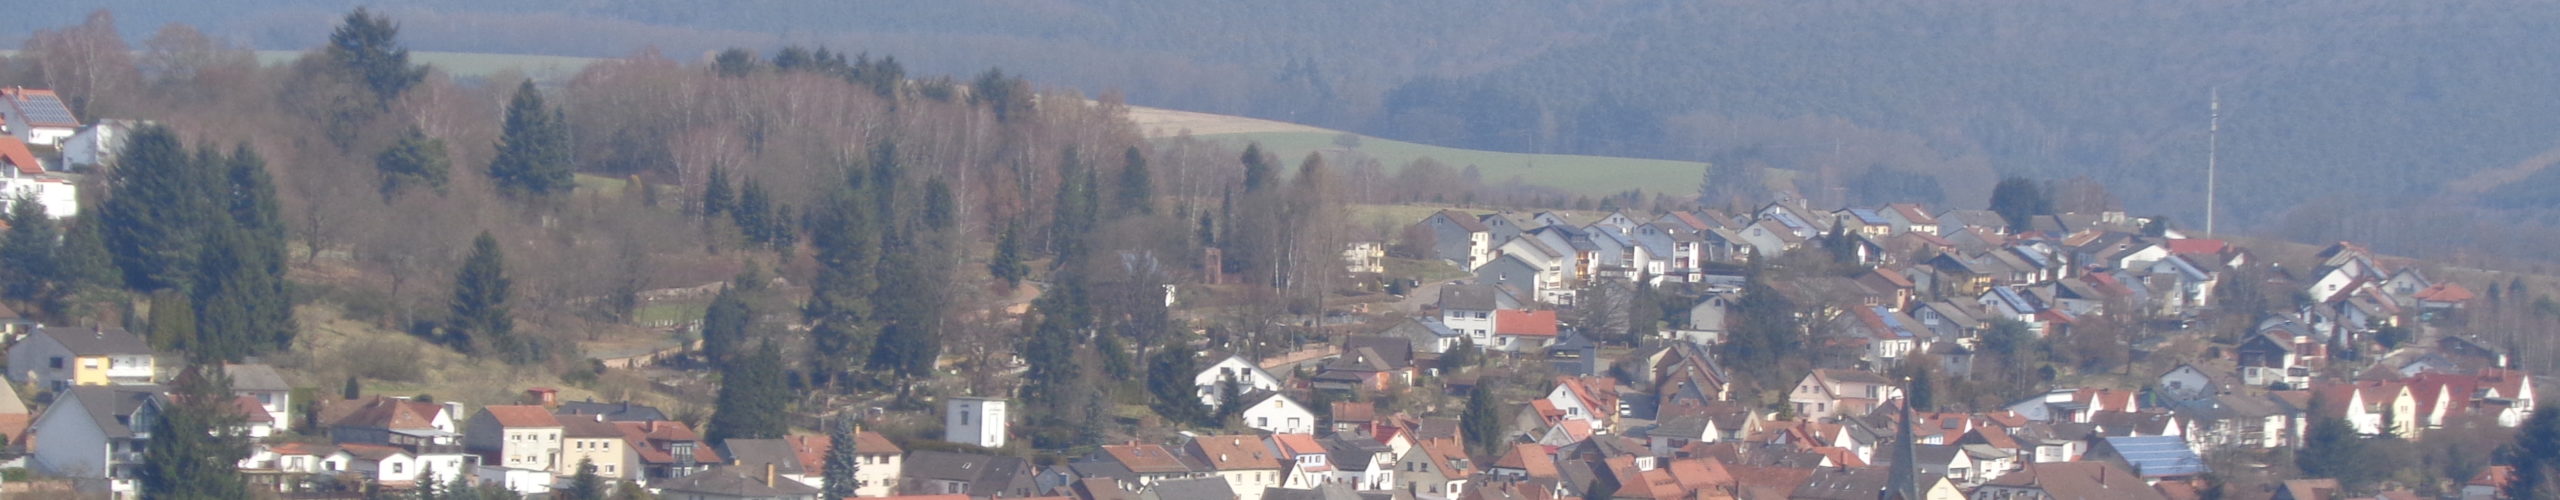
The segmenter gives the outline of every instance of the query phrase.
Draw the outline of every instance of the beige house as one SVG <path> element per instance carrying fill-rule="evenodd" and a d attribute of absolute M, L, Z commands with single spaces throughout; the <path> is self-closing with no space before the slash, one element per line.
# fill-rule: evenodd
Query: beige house
<path fill-rule="evenodd" d="M 530 405 L 498 405 L 485 407 L 471 418 L 466 428 L 465 444 L 468 451 L 482 455 L 488 462 L 483 465 L 519 469 L 574 474 L 575 464 L 561 464 L 564 427 L 545 407 Z"/>
<path fill-rule="evenodd" d="M 556 472 L 562 476 L 575 475 L 582 461 L 591 462 L 596 468 L 598 477 L 618 479 L 626 477 L 629 466 L 627 459 L 628 454 L 620 430 L 602 415 L 567 415 L 555 416 L 561 425 L 561 470 Z"/>

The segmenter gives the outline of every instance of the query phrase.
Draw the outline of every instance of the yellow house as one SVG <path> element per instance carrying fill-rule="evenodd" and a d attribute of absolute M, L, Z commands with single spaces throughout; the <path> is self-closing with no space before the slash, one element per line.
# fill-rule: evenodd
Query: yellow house
<path fill-rule="evenodd" d="M 594 464 L 598 477 L 617 479 L 634 477 L 628 475 L 630 465 L 626 459 L 626 448 L 622 433 L 602 415 L 557 415 L 558 419 L 563 428 L 561 452 L 562 456 L 560 476 L 573 476 L 582 462 Z"/>
<path fill-rule="evenodd" d="M 71 386 L 81 386 L 153 383 L 157 377 L 154 351 L 140 338 L 120 328 L 90 326 L 85 327 L 41 327 L 8 351 L 8 376 L 12 381 L 58 391 Z"/>

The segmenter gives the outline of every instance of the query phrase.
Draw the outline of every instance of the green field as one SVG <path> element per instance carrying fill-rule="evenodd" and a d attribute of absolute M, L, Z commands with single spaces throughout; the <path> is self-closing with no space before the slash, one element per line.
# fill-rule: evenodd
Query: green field
<path fill-rule="evenodd" d="M 1425 156 L 1457 168 L 1477 166 L 1486 184 L 1498 184 L 1516 176 L 1527 184 L 1549 186 L 1577 193 L 1598 196 L 1639 188 L 1649 193 L 1694 194 L 1705 168 L 1705 163 L 1680 161 L 1591 156 L 1509 153 L 1433 146 L 1364 136 L 1351 151 L 1376 159 L 1391 170 Z M 1259 142 L 1264 149 L 1293 165 L 1311 151 L 1343 152 L 1343 148 L 1334 142 L 1342 134 L 1321 132 L 1256 132 L 1200 136 L 1195 138 L 1237 144 Z"/>

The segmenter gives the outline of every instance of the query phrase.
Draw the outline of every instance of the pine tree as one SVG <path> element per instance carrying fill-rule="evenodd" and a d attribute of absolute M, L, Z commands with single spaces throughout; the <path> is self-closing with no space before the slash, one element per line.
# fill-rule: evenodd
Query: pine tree
<path fill-rule="evenodd" d="M 562 500 L 605 500 L 607 493 L 607 487 L 597 473 L 599 468 L 589 459 L 581 459 L 568 486 L 562 489 L 556 498 Z"/>
<path fill-rule="evenodd" d="M 840 499 L 854 497 L 864 484 L 859 478 L 860 458 L 858 447 L 859 426 L 851 414 L 839 414 L 829 428 L 830 445 L 824 457 L 823 470 L 824 498 Z"/>
<path fill-rule="evenodd" d="M 772 241 L 774 207 L 767 191 L 756 179 L 750 177 L 744 181 L 737 205 L 731 213 L 733 221 L 749 241 L 761 245 L 769 245 Z"/>
<path fill-rule="evenodd" d="M 200 233 L 223 213 L 206 191 L 223 183 L 212 171 L 220 155 L 209 152 L 191 157 L 173 131 L 163 126 L 145 125 L 131 132 L 117 167 L 109 172 L 110 195 L 99 208 L 101 236 L 129 290 L 186 289 L 194 272 L 194 258 L 200 254 Z"/>
<path fill-rule="evenodd" d="M 396 196 L 400 191 L 414 187 L 430 190 L 440 195 L 445 194 L 450 174 L 450 165 L 445 144 L 441 139 L 428 137 L 421 128 L 412 127 L 394 144 L 375 156 L 375 165 L 381 177 L 380 191 L 386 201 Z"/>
<path fill-rule="evenodd" d="M 1069 273 L 1058 278 L 1050 290 L 1043 294 L 1035 305 L 1041 315 L 1028 338 L 1016 352 L 1022 353 L 1027 370 L 1020 397 L 1038 415 L 1063 416 L 1070 405 L 1066 398 L 1084 370 L 1076 360 L 1076 353 L 1082 349 L 1084 308 L 1080 280 Z"/>
<path fill-rule="evenodd" d="M 347 400 L 352 400 L 359 399 L 362 393 L 360 381 L 358 377 L 354 375 L 349 375 L 346 379 L 342 387 L 342 399 Z"/>
<path fill-rule="evenodd" d="M 252 304 L 260 300 L 282 299 L 263 292 L 262 274 L 253 260 L 244 257 L 248 246 L 246 232 L 227 223 L 218 227 L 209 239 L 199 262 L 196 292 L 192 298 L 197 325 L 195 340 L 185 343 L 191 354 L 213 360 L 236 362 L 254 353 L 274 335 L 260 320 L 255 310 L 263 306 Z"/>
<path fill-rule="evenodd" d="M 1091 212 L 1091 207 L 1084 204 L 1087 199 L 1086 191 L 1094 188 L 1085 181 L 1089 176 L 1077 150 L 1071 146 L 1061 152 L 1059 187 L 1052 206 L 1052 224 L 1049 232 L 1051 249 L 1056 257 L 1053 267 L 1065 266 L 1083 254 L 1083 249 L 1093 230 L 1085 215 Z"/>
<path fill-rule="evenodd" d="M 724 167 L 715 165 L 710 170 L 700 203 L 702 215 L 707 219 L 717 218 L 732 209 L 735 202 L 728 176 Z"/>
<path fill-rule="evenodd" d="M 2000 215 L 2011 231 L 2016 232 L 2030 230 L 2033 217 L 2053 213 L 2052 201 L 2038 184 L 2025 178 L 2007 177 L 1996 184 L 1990 202 L 1990 210 Z"/>
<path fill-rule="evenodd" d="M 743 299 L 737 285 L 722 288 L 708 307 L 702 320 L 700 330 L 704 361 L 714 365 L 721 365 L 730 360 L 742 346 L 753 318 L 752 307 Z"/>
<path fill-rule="evenodd" d="M 450 303 L 451 316 L 446 325 L 451 342 L 455 348 L 466 353 L 500 353 L 512 362 L 526 357 L 506 349 L 514 346 L 513 333 L 514 322 L 508 305 L 512 283 L 505 275 L 504 258 L 496 240 L 490 233 L 484 231 L 475 238 L 471 252 L 457 274 Z"/>
<path fill-rule="evenodd" d="M 1257 142 L 1250 143 L 1240 157 L 1244 167 L 1243 185 L 1247 193 L 1258 193 L 1273 185 L 1273 158 L 1264 153 Z"/>
<path fill-rule="evenodd" d="M 721 366 L 721 386 L 716 400 L 715 411 L 707 426 L 706 437 L 712 442 L 719 443 L 731 438 L 766 439 L 779 438 L 788 430 L 786 418 L 791 395 L 785 383 L 779 351 L 771 342 L 761 344 L 755 353 L 743 359 Z"/>
<path fill-rule="evenodd" d="M 230 242 L 227 251 L 239 264 L 237 269 L 214 268 L 223 274 L 199 272 L 200 279 L 219 279 L 223 282 L 200 286 L 198 304 L 206 304 L 204 288 L 227 288 L 237 294 L 246 320 L 235 334 L 251 354 L 289 347 L 298 328 L 294 323 L 286 265 L 288 238 L 274 184 L 263 159 L 243 142 L 228 158 L 226 176 L 229 181 L 228 201 L 232 224 L 211 226 L 209 230 L 227 227 L 237 229 L 237 241 Z M 222 241 L 208 236 L 208 244 Z"/>
<path fill-rule="evenodd" d="M 330 36 L 330 42 L 324 53 L 328 59 L 361 82 L 383 103 L 388 103 L 423 79 L 427 68 L 409 65 L 409 51 L 396 40 L 400 28 L 386 16 L 375 15 L 361 7 L 347 15 Z"/>
<path fill-rule="evenodd" d="M 139 478 L 142 497 L 157 499 L 233 499 L 250 497 L 248 487 L 236 467 L 236 463 L 247 456 L 250 444 L 238 431 L 244 419 L 234 408 L 230 381 L 218 364 L 196 364 L 179 376 L 165 407 L 149 425 L 154 438 L 146 441 Z"/>
<path fill-rule="evenodd" d="M 2535 411 L 2519 429 L 2514 442 L 2499 449 L 2498 459 L 2513 468 L 2513 475 L 2504 492 L 2507 498 L 2526 499 L 2560 498 L 2560 482 L 2554 482 L 2560 472 L 2560 411 Z"/>
<path fill-rule="evenodd" d="M 1119 176 L 1119 189 L 1116 194 L 1117 211 L 1120 216 L 1141 215 L 1149 215 L 1154 212 L 1153 201 L 1154 197 L 1152 182 L 1145 157 L 1136 146 L 1130 146 L 1125 151 L 1124 167 Z"/>
<path fill-rule="evenodd" d="M 1499 407 L 1500 403 L 1492 390 L 1491 381 L 1481 381 L 1470 389 L 1461 418 L 1462 434 L 1473 456 L 1487 456 L 1499 454 L 1501 445 L 1507 438 L 1503 433 L 1503 421 Z"/>
<path fill-rule="evenodd" d="M 824 381 L 850 372 L 849 362 L 869 359 L 869 350 L 874 344 L 872 294 L 877 285 L 875 277 L 879 255 L 879 233 L 860 181 L 864 176 L 857 172 L 850 176 L 853 186 L 830 197 L 810 225 L 818 270 L 812 282 L 811 297 L 803 309 L 803 317 L 811 326 L 811 370 Z"/>
<path fill-rule="evenodd" d="M 10 299 L 24 303 L 51 304 L 57 289 L 61 288 L 57 255 L 58 234 L 53 220 L 45 212 L 43 205 L 30 193 L 23 193 L 10 201 L 7 219 L 8 226 L 5 236 L 0 238 L 0 270 L 5 276 L 5 285 L 0 285 L 0 293 Z"/>
<path fill-rule="evenodd" d="M 1193 381 L 1198 372 L 1198 355 L 1187 342 L 1175 341 L 1167 344 L 1150 357 L 1147 378 L 1151 406 L 1157 414 L 1171 421 L 1203 426 L 1208 412 L 1203 405 Z"/>
<path fill-rule="evenodd" d="M 519 86 L 509 103 L 496 153 L 488 168 L 492 181 L 505 193 L 518 196 L 543 197 L 570 192 L 574 184 L 565 118 L 561 111 L 548 105 L 530 79 Z"/>
<path fill-rule="evenodd" d="M 1024 262 L 1023 249 L 1019 234 L 1020 228 L 1018 223 L 1008 223 L 999 237 L 994 254 L 989 263 L 989 271 L 992 276 L 1005 282 L 1008 287 L 1018 287 L 1023 279 L 1028 277 L 1029 269 Z"/>
<path fill-rule="evenodd" d="M 115 287 L 124 285 L 123 275 L 110 254 L 100 227 L 100 217 L 80 217 L 75 219 L 65 232 L 59 250 L 56 254 L 58 266 L 57 273 L 65 288 L 106 287 Z"/>
<path fill-rule="evenodd" d="M 1454 375 L 1473 368 L 1482 363 L 1484 355 L 1472 342 L 1471 338 L 1464 336 L 1460 336 L 1458 342 L 1451 348 L 1442 354 L 1440 365 L 1444 375 Z"/>
<path fill-rule="evenodd" d="M 153 294 L 151 316 L 147 326 L 148 332 L 147 338 L 154 347 L 163 350 L 175 350 L 187 348 L 197 340 L 196 310 L 187 294 L 176 290 L 164 290 Z"/>

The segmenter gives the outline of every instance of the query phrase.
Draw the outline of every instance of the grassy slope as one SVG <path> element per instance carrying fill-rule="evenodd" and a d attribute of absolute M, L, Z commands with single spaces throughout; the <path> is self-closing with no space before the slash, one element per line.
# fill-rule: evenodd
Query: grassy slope
<path fill-rule="evenodd" d="M 1498 184 L 1517 176 L 1523 183 L 1556 187 L 1580 194 L 1605 195 L 1638 188 L 1650 192 L 1694 193 L 1706 164 L 1694 162 L 1611 157 L 1509 153 L 1451 148 L 1368 137 L 1361 137 L 1358 147 L 1350 151 L 1374 158 L 1391 169 L 1411 161 L 1427 157 L 1457 167 L 1476 166 L 1487 184 Z M 1252 141 L 1292 164 L 1312 151 L 1342 151 L 1334 142 L 1341 134 L 1330 132 L 1255 132 L 1199 136 L 1195 138 L 1241 145 Z"/>

